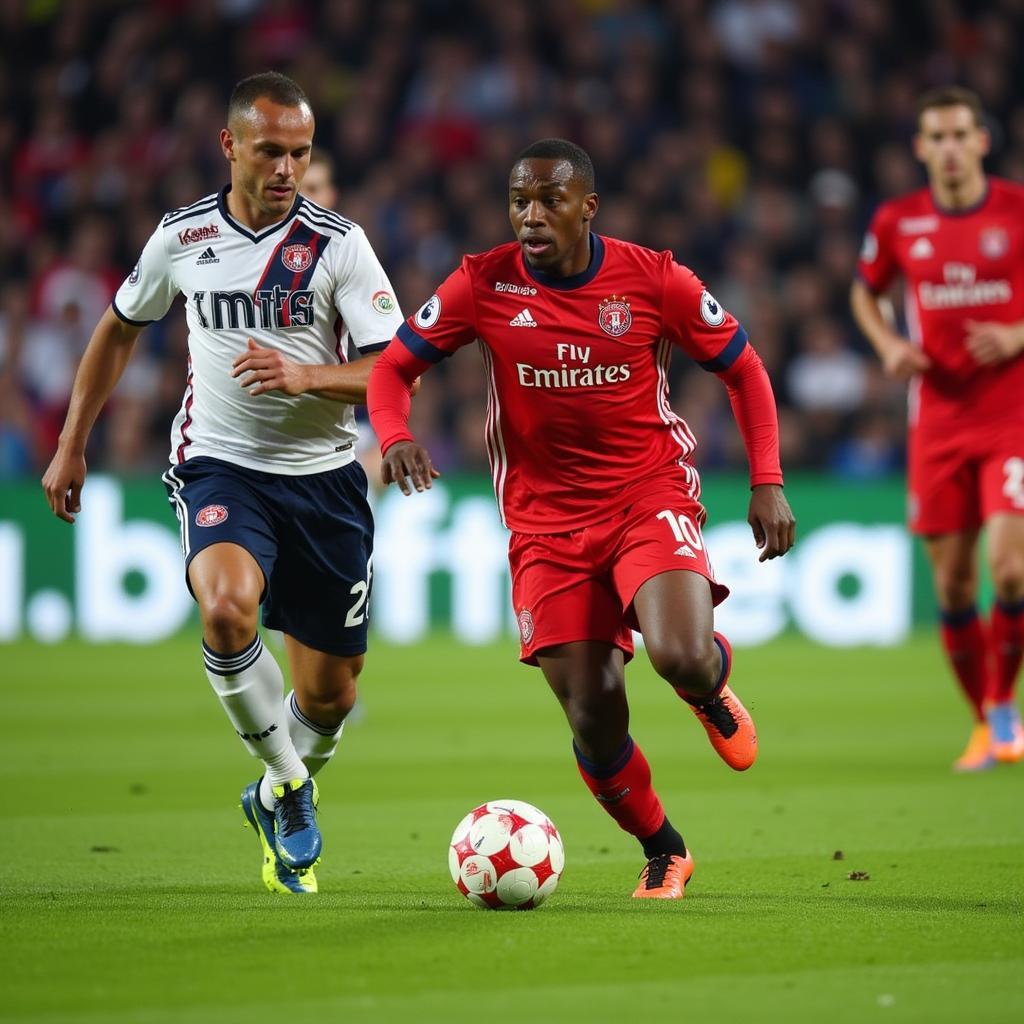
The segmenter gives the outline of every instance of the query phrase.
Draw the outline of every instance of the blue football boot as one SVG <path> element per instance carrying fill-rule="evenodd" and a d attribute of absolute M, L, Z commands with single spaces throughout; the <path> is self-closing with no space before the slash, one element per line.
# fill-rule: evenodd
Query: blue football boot
<path fill-rule="evenodd" d="M 308 778 L 304 780 L 296 779 L 271 787 L 275 800 L 274 814 L 276 827 L 274 848 L 281 863 L 295 872 L 315 865 L 320 856 L 322 841 L 316 818 L 316 807 L 318 803 L 318 792 L 314 779 Z"/>
<path fill-rule="evenodd" d="M 318 892 L 317 881 L 312 867 L 293 872 L 281 863 L 275 852 L 275 816 L 263 807 L 259 799 L 260 779 L 246 787 L 241 796 L 241 806 L 248 826 L 255 831 L 260 841 L 263 856 L 262 877 L 268 890 L 275 893 L 309 894 Z"/>

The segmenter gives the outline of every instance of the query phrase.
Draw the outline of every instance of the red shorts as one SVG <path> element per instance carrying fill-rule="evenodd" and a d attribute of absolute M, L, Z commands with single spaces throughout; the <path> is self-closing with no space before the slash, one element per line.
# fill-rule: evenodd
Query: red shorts
<path fill-rule="evenodd" d="M 608 642 L 622 649 L 628 662 L 634 650 L 631 630 L 638 627 L 631 603 L 642 583 L 665 571 L 686 570 L 698 573 L 709 580 L 714 606 L 722 602 L 730 591 L 715 580 L 700 530 L 706 516 L 703 507 L 682 488 L 669 485 L 652 492 L 603 521 L 571 532 L 556 534 L 512 534 L 509 546 L 513 601 L 521 636 L 521 661 L 536 665 L 536 652 L 561 643 L 591 640 Z"/>
<path fill-rule="evenodd" d="M 908 520 L 912 533 L 927 536 L 978 529 L 994 514 L 1003 512 L 1024 513 L 1024 424 L 1018 427 L 1011 425 L 992 429 L 986 433 L 969 436 L 961 434 L 937 439 L 923 436 L 920 430 L 911 431 L 909 440 L 908 463 Z"/>

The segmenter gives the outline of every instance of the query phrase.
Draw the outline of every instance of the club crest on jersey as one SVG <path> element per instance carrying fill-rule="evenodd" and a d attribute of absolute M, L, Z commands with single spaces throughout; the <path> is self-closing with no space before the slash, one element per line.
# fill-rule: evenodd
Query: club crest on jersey
<path fill-rule="evenodd" d="M 204 507 L 197 512 L 195 519 L 196 525 L 200 527 L 211 527 L 216 526 L 225 521 L 229 516 L 228 510 L 225 506 L 217 504 L 213 504 Z"/>
<path fill-rule="evenodd" d="M 723 308 L 706 288 L 701 294 L 700 303 L 700 313 L 702 318 L 706 324 L 711 327 L 716 327 L 720 326 L 724 323 L 726 316 L 725 310 Z"/>
<path fill-rule="evenodd" d="M 518 614 L 517 619 L 522 639 L 524 643 L 528 644 L 531 640 L 534 634 L 534 624 L 531 612 L 525 608 Z"/>
<path fill-rule="evenodd" d="M 607 334 L 613 337 L 620 337 L 630 329 L 632 321 L 629 305 L 624 297 L 614 295 L 599 302 L 598 323 L 602 330 Z"/>
<path fill-rule="evenodd" d="M 1007 233 L 1003 228 L 998 227 L 987 229 L 981 232 L 979 239 L 979 245 L 982 255 L 989 259 L 998 259 L 1004 256 L 1009 248 L 1009 241 Z"/>
<path fill-rule="evenodd" d="M 283 247 L 281 254 L 281 261 L 287 269 L 295 273 L 300 273 L 309 268 L 313 260 L 313 254 L 311 248 L 304 244 L 293 244 Z"/>

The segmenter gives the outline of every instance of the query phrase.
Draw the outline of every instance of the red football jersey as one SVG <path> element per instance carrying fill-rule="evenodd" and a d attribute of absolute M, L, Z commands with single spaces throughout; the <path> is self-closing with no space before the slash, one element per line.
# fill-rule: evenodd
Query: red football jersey
<path fill-rule="evenodd" d="M 675 478 L 696 497 L 698 477 L 689 462 L 696 443 L 688 426 L 670 407 L 667 374 L 673 346 L 678 346 L 709 371 L 726 371 L 745 350 L 747 333 L 717 302 L 690 270 L 674 262 L 670 252 L 659 253 L 615 239 L 592 235 L 592 260 L 586 272 L 560 279 L 529 268 L 516 241 L 465 259 L 431 299 L 398 330 L 397 338 L 419 359 L 435 363 L 467 344 L 479 340 L 488 380 L 486 442 L 498 504 L 504 522 L 515 531 L 529 533 L 566 532 L 599 521 L 629 504 L 651 482 Z M 753 476 L 752 483 L 782 483 L 780 470 Z"/>
<path fill-rule="evenodd" d="M 995 421 L 1024 421 L 1024 355 L 993 367 L 978 366 L 965 346 L 967 320 L 1013 322 L 1024 320 L 1024 187 L 990 176 L 985 196 L 974 208 L 950 212 L 937 206 L 928 187 L 883 204 L 876 212 L 866 236 L 857 269 L 862 279 L 875 293 L 885 290 L 899 273 L 906 282 L 906 311 L 910 332 L 932 361 L 932 369 L 921 376 L 919 392 L 911 408 L 911 424 L 937 434 L 990 429 Z"/>

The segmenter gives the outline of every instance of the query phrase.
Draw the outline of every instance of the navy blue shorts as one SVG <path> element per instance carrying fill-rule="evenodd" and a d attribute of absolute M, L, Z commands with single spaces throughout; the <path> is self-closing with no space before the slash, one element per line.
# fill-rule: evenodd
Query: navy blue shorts
<path fill-rule="evenodd" d="M 366 652 L 369 592 L 372 580 L 373 519 L 367 500 L 367 477 L 357 461 L 327 472 L 299 476 L 275 474 L 241 467 L 203 455 L 172 467 L 162 476 L 179 522 L 188 585 L 188 566 L 196 554 L 212 544 L 227 542 L 239 545 L 255 558 L 264 574 L 263 625 L 285 632 L 312 649 L 348 657 Z"/>

